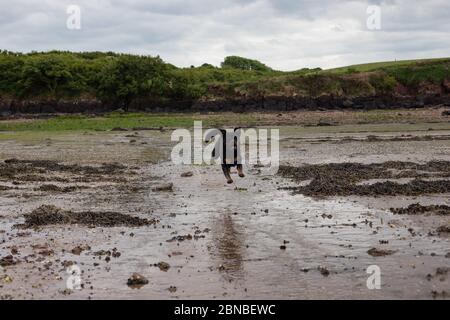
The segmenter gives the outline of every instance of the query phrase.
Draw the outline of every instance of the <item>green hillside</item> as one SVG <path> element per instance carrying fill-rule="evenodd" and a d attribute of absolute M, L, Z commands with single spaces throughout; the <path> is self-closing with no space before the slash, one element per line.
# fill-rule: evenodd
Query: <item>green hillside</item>
<path fill-rule="evenodd" d="M 446 80 L 450 80 L 450 58 L 383 62 L 356 65 L 328 70 L 306 68 L 289 72 L 277 71 L 258 61 L 236 56 L 226 57 L 220 67 L 204 64 L 198 67 L 180 68 L 165 62 L 159 57 L 142 56 L 109 52 L 84 52 L 80 53 L 61 51 L 22 53 L 0 51 L 0 99 L 13 99 L 25 101 L 57 101 L 64 100 L 95 99 L 111 106 L 127 109 L 135 101 L 161 101 L 187 101 L 268 96 L 313 96 L 328 95 L 353 97 L 380 94 L 391 94 L 400 85 L 413 92 L 418 91 L 421 87 L 440 86 Z"/>
<path fill-rule="evenodd" d="M 432 59 L 425 59 L 409 60 L 405 60 L 387 61 L 370 63 L 360 64 L 329 69 L 324 71 L 335 73 L 360 72 L 367 72 L 380 70 L 384 69 L 388 67 L 399 67 L 415 65 L 422 63 L 446 62 L 450 61 L 450 58 L 436 58 Z"/>

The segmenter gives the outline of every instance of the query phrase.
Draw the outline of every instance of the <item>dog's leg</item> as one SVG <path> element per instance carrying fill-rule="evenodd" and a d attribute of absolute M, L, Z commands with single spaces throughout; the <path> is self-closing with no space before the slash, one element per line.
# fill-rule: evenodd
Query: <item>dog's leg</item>
<path fill-rule="evenodd" d="M 222 164 L 222 169 L 225 176 L 227 180 L 228 185 L 229 184 L 233 183 L 233 181 L 230 175 L 230 167 L 228 165 L 224 164 Z"/>
<path fill-rule="evenodd" d="M 243 172 L 243 168 L 242 164 L 237 164 L 237 169 L 239 177 L 245 177 L 245 174 Z"/>

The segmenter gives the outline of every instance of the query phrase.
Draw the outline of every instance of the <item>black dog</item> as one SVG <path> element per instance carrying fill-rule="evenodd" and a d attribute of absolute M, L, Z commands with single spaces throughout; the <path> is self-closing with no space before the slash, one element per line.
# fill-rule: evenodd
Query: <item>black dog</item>
<path fill-rule="evenodd" d="M 242 163 L 239 162 L 240 157 L 237 156 L 240 151 L 238 147 L 238 139 L 235 135 L 232 147 L 234 152 L 233 161 L 227 161 L 227 146 L 230 147 L 227 140 L 227 131 L 221 128 L 220 130 L 222 137 L 222 165 L 221 163 L 222 170 L 227 180 L 228 184 L 234 183 L 230 175 L 230 171 L 231 167 L 236 167 L 239 177 L 245 177 L 243 172 L 243 168 Z M 216 153 L 214 148 L 212 155 L 216 158 Z M 234 128 L 234 132 L 241 129 L 239 128 Z"/>

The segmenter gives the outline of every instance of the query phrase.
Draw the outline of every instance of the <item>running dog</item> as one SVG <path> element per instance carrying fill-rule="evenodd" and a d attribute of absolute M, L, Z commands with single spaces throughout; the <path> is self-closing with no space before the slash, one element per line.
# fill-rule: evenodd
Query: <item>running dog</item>
<path fill-rule="evenodd" d="M 222 162 L 221 167 L 228 184 L 234 183 L 230 175 L 230 171 L 231 167 L 236 167 L 239 177 L 245 177 L 245 174 L 243 172 L 243 168 L 242 163 L 239 162 L 240 157 L 237 155 L 240 151 L 238 147 L 238 137 L 234 136 L 233 141 L 227 141 L 227 131 L 223 129 L 219 129 L 222 136 L 222 155 L 221 160 Z M 227 149 L 231 152 L 233 153 L 233 157 L 230 158 L 230 154 L 227 154 Z M 212 155 L 213 157 L 217 156 L 215 148 Z M 239 130 L 242 128 L 234 128 L 234 132 Z"/>

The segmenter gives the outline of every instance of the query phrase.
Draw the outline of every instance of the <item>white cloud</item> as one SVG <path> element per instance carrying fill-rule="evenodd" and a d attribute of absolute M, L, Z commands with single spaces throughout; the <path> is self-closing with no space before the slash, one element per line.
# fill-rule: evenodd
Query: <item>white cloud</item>
<path fill-rule="evenodd" d="M 448 56 L 450 51 L 450 3 L 445 0 L 416 1 L 398 0 L 337 1 L 315 0 L 224 0 L 220 1 L 200 0 L 132 0 L 128 1 L 110 0 L 0 0 L 0 49 L 27 52 L 33 50 L 113 51 L 159 55 L 165 60 L 179 66 L 199 65 L 206 62 L 218 65 L 226 55 L 240 55 L 258 59 L 277 69 L 290 70 L 306 67 L 329 67 L 374 61 Z M 381 5 L 382 12 L 382 30 L 372 31 L 366 29 L 366 9 L 369 4 Z M 78 31 L 66 29 L 66 7 L 74 3 L 81 7 L 82 29 Z"/>

